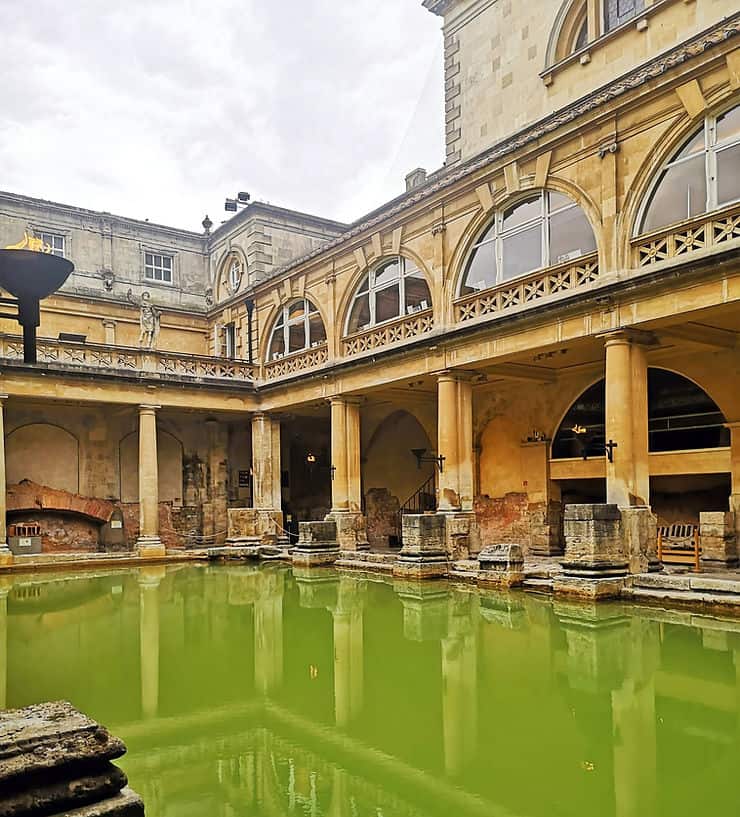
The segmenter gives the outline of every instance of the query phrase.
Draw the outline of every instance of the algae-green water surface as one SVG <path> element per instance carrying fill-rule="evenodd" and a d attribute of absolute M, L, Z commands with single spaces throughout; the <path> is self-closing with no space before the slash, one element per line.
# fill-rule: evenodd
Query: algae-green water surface
<path fill-rule="evenodd" d="M 464 586 L 368 579 L 327 570 L 306 571 L 237 565 L 156 567 L 126 571 L 5 577 L 0 588 L 0 704 L 15 708 L 44 700 L 67 699 L 124 739 L 130 751 L 120 762 L 146 803 L 147 817 L 221 817 L 297 815 L 343 817 L 530 817 L 640 817 L 738 813 L 740 809 L 740 621 L 614 604 L 588 607 L 522 593 L 479 592 Z"/>

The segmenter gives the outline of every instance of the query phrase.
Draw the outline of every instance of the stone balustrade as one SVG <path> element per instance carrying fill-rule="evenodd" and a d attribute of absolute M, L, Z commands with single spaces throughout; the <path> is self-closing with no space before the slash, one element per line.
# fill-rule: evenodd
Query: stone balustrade
<path fill-rule="evenodd" d="M 264 380 L 270 381 L 308 370 L 319 368 L 328 361 L 328 348 L 326 344 L 318 346 L 279 358 L 266 363 L 263 368 L 263 376 Z"/>
<path fill-rule="evenodd" d="M 434 316 L 431 309 L 426 309 L 355 334 L 343 339 L 343 352 L 345 356 L 349 357 L 378 348 L 408 341 L 431 332 L 434 327 Z"/>
<path fill-rule="evenodd" d="M 236 383 L 254 382 L 256 367 L 244 361 L 223 358 L 84 342 L 79 342 L 42 338 L 37 341 L 38 363 L 58 368 L 106 370 L 112 374 L 126 375 L 147 374 L 192 380 L 229 381 Z M 0 359 L 23 362 L 23 342 L 20 336 L 2 334 L 0 338 Z"/>
<path fill-rule="evenodd" d="M 657 263 L 707 249 L 714 246 L 728 244 L 740 240 L 740 205 L 735 205 L 710 215 L 704 214 L 699 217 L 672 227 L 641 236 L 632 241 L 634 267 L 649 267 Z"/>

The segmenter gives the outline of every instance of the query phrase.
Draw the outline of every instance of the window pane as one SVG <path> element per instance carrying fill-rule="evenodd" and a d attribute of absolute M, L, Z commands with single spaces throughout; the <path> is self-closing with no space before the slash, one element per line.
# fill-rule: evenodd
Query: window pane
<path fill-rule="evenodd" d="M 273 334 L 270 346 L 269 355 L 269 359 L 272 359 L 276 356 L 285 354 L 284 330 L 280 328 L 274 331 Z"/>
<path fill-rule="evenodd" d="M 706 146 L 705 132 L 703 127 L 697 134 L 695 134 L 672 161 L 676 161 L 704 151 Z"/>
<path fill-rule="evenodd" d="M 400 312 L 400 302 L 399 285 L 395 285 L 375 293 L 376 324 L 399 316 Z"/>
<path fill-rule="evenodd" d="M 552 192 L 548 192 L 548 202 L 549 212 L 553 212 L 562 208 L 575 205 L 575 202 L 567 196 L 563 194 L 550 191 Z"/>
<path fill-rule="evenodd" d="M 479 247 L 474 253 L 471 259 L 462 285 L 460 294 L 465 295 L 494 286 L 496 282 L 497 266 L 496 268 L 495 241 L 491 241 Z"/>
<path fill-rule="evenodd" d="M 326 341 L 326 333 L 324 325 L 320 315 L 316 313 L 312 315 L 309 320 L 310 340 L 310 345 L 312 346 Z"/>
<path fill-rule="evenodd" d="M 289 310 L 289 320 L 291 320 L 302 317 L 305 315 L 306 302 L 302 300 L 294 303 L 290 305 Z"/>
<path fill-rule="evenodd" d="M 717 196 L 718 206 L 740 199 L 740 143 L 717 152 Z"/>
<path fill-rule="evenodd" d="M 605 5 L 605 23 L 606 31 L 609 31 L 624 23 L 633 17 L 643 9 L 644 5 L 644 0 L 606 0 Z"/>
<path fill-rule="evenodd" d="M 489 227 L 484 234 L 483 233 L 476 243 L 476 246 L 480 245 L 487 241 L 493 240 L 495 237 L 495 231 L 496 225 L 494 221 Z"/>
<path fill-rule="evenodd" d="M 306 348 L 305 324 L 303 322 L 289 326 L 289 352 L 294 352 Z"/>
<path fill-rule="evenodd" d="M 550 217 L 550 252 L 549 263 L 553 265 L 596 251 L 595 237 L 585 214 L 580 207 L 576 206 L 560 212 Z"/>
<path fill-rule="evenodd" d="M 506 211 L 504 215 L 503 229 L 508 230 L 531 220 L 542 215 L 542 198 L 539 194 L 536 199 L 531 200 L 521 203 Z"/>
<path fill-rule="evenodd" d="M 358 288 L 357 293 L 361 293 L 366 292 L 368 291 L 369 277 L 365 277 L 365 278 L 362 283 Z"/>
<path fill-rule="evenodd" d="M 399 261 L 393 261 L 375 271 L 374 276 L 374 286 L 377 287 L 390 282 L 396 280 L 400 277 L 400 265 Z"/>
<path fill-rule="evenodd" d="M 717 118 L 717 142 L 731 141 L 740 137 L 740 105 Z"/>
<path fill-rule="evenodd" d="M 431 296 L 426 281 L 420 273 L 406 278 L 405 284 L 406 312 L 408 314 L 419 309 L 425 309 L 431 306 Z"/>
<path fill-rule="evenodd" d="M 369 326 L 370 322 L 369 295 L 365 294 L 356 299 L 351 312 L 348 327 L 348 333 L 353 333 L 361 330 Z"/>
<path fill-rule="evenodd" d="M 691 159 L 669 168 L 665 171 L 650 201 L 642 226 L 642 231 L 650 231 L 697 215 L 705 211 L 707 194 L 706 187 L 705 160 L 704 154 L 700 154 Z"/>
<path fill-rule="evenodd" d="M 542 234 L 540 224 L 516 234 L 502 239 L 502 249 L 503 277 L 504 281 L 539 268 L 543 265 L 542 260 Z"/>
<path fill-rule="evenodd" d="M 588 24 L 586 19 L 584 21 L 580 28 L 575 41 L 574 47 L 574 51 L 577 51 L 586 46 L 588 42 Z"/>

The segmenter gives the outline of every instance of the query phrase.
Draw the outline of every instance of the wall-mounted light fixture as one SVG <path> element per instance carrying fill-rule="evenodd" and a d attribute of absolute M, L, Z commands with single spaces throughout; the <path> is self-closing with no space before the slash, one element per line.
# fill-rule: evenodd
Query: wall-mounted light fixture
<path fill-rule="evenodd" d="M 309 465 L 313 465 L 316 463 L 317 459 L 315 455 L 313 453 L 309 452 L 306 457 L 306 461 Z"/>
<path fill-rule="evenodd" d="M 425 447 L 418 449 L 412 449 L 411 452 L 416 458 L 418 468 L 421 469 L 421 464 L 427 462 L 436 463 L 440 473 L 443 473 L 445 457 L 441 455 L 434 456 L 433 454 L 427 455 Z"/>

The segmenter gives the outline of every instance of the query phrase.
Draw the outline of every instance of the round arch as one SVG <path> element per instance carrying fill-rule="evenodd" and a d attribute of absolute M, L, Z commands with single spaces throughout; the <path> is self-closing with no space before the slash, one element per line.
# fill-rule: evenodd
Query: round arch
<path fill-rule="evenodd" d="M 554 192 L 566 197 L 581 210 L 592 231 L 597 254 L 600 259 L 604 257 L 604 239 L 601 212 L 597 204 L 581 187 L 570 181 L 554 176 L 550 176 L 545 187 L 535 186 L 531 180 L 527 183 L 523 183 L 521 189 L 515 193 L 509 193 L 504 190 L 494 197 L 494 207 L 487 210 L 481 208 L 463 232 L 450 258 L 449 267 L 452 272 L 447 279 L 443 294 L 448 320 L 453 320 L 453 303 L 459 296 L 460 286 L 477 243 L 500 213 L 527 200 L 537 193 Z"/>
<path fill-rule="evenodd" d="M 663 452 L 725 447 L 729 444 L 729 431 L 725 428 L 726 418 L 718 405 L 698 383 L 682 374 L 666 368 L 650 367 L 648 371 L 648 419 L 650 452 Z M 551 458 L 556 459 L 602 455 L 605 438 L 605 378 L 599 378 L 584 390 L 566 411 L 557 428 L 551 447 Z"/>
<path fill-rule="evenodd" d="M 282 320 L 289 321 L 289 311 L 291 306 L 305 301 L 309 305 L 310 313 L 318 316 L 324 336 L 324 343 L 328 342 L 330 328 L 324 308 L 312 298 L 304 294 L 303 296 L 286 298 L 281 301 L 280 305 L 271 309 L 265 322 L 267 329 L 264 335 L 265 343 L 260 345 L 260 358 L 264 364 L 276 359 L 271 354 L 271 346 L 274 333 L 277 327 L 277 323 Z M 285 356 L 298 353 L 311 348 L 310 339 L 302 349 L 297 349 L 292 352 L 286 351 L 280 356 Z"/>
<path fill-rule="evenodd" d="M 6 451 L 6 479 L 9 484 L 19 483 L 25 480 L 51 488 L 62 490 L 72 494 L 79 493 L 79 440 L 70 430 L 56 424 L 44 422 L 32 422 L 17 427 L 7 434 L 5 441 Z"/>
<path fill-rule="evenodd" d="M 557 13 L 548 41 L 545 58 L 545 68 L 551 67 L 579 49 L 575 48 L 579 32 L 584 24 L 587 24 L 587 5 L 586 0 L 564 0 Z"/>
<path fill-rule="evenodd" d="M 436 317 L 439 307 L 438 296 L 433 285 L 433 278 L 425 263 L 419 255 L 404 246 L 398 254 L 385 254 L 375 259 L 363 269 L 358 269 L 351 277 L 338 300 L 337 318 L 335 329 L 337 348 L 340 348 L 341 340 L 347 336 L 346 329 L 353 302 L 359 288 L 370 273 L 387 263 L 399 258 L 409 261 L 416 267 L 423 277 L 428 289 L 433 313 Z"/>
<path fill-rule="evenodd" d="M 660 137 L 654 140 L 628 190 L 618 216 L 617 225 L 617 235 L 621 237 L 620 251 L 622 259 L 629 259 L 631 241 L 638 233 L 638 225 L 643 213 L 644 208 L 666 165 L 692 136 L 699 133 L 705 120 L 710 116 L 717 117 L 739 105 L 740 101 L 737 97 L 728 98 L 726 90 L 722 89 L 708 95 L 706 109 L 698 116 L 690 117 L 682 107 L 674 118 L 668 121 Z"/>

